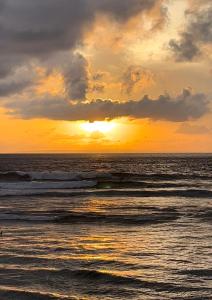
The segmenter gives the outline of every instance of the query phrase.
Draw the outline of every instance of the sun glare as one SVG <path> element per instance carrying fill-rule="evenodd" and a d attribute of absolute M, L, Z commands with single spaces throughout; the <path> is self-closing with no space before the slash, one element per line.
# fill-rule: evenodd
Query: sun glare
<path fill-rule="evenodd" d="M 111 131 L 115 128 L 116 125 L 115 122 L 99 121 L 95 121 L 93 122 L 88 122 L 84 123 L 81 125 L 82 129 L 90 133 L 96 132 L 107 133 Z"/>

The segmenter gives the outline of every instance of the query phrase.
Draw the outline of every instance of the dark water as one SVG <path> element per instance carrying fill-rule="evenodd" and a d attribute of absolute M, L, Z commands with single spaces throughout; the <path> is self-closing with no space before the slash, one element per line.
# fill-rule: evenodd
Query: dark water
<path fill-rule="evenodd" d="M 0 300 L 21 299 L 139 299 L 143 300 L 184 299 L 212 299 L 212 155 L 207 155 L 0 155 L 0 226 L 3 234 L 0 238 Z"/>

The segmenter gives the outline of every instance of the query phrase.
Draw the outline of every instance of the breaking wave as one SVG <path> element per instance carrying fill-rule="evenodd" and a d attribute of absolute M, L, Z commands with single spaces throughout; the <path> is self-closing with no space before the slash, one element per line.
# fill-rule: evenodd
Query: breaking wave
<path fill-rule="evenodd" d="M 207 175 L 195 174 L 181 174 L 177 173 L 165 174 L 160 173 L 142 174 L 122 172 L 103 172 L 99 171 L 81 172 L 74 172 L 52 171 L 43 171 L 38 172 L 38 171 L 33 172 L 11 171 L 6 172 L 0 172 L 0 181 L 6 182 L 21 181 L 70 181 L 93 180 L 106 181 L 110 180 L 116 182 L 121 182 L 130 180 L 134 181 L 149 180 L 184 180 L 195 179 L 212 180 L 212 176 Z"/>
<path fill-rule="evenodd" d="M 197 175 L 197 178 L 193 175 L 167 174 L 145 174 L 104 172 L 65 172 L 59 171 L 45 172 L 28 172 L 14 171 L 12 172 L 0 172 L 0 196 L 30 196 L 30 195 L 66 197 L 78 195 L 116 196 L 149 197 L 187 197 L 206 198 L 212 196 L 212 192 L 211 183 L 212 177 Z"/>

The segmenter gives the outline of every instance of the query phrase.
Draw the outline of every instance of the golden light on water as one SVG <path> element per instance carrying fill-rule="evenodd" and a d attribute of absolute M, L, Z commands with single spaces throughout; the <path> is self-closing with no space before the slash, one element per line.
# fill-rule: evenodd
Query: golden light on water
<path fill-rule="evenodd" d="M 81 128 L 85 131 L 91 133 L 96 132 L 107 133 L 111 131 L 116 127 L 116 123 L 113 121 L 107 122 L 109 121 L 96 121 L 92 122 L 86 122 L 81 124 Z"/>

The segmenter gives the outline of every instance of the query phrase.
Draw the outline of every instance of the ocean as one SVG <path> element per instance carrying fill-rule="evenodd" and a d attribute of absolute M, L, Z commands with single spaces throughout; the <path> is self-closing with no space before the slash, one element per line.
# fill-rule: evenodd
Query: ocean
<path fill-rule="evenodd" d="M 181 299 L 206 300 L 212 299 L 212 155 L 208 154 L 118 154 L 75 154 L 36 155 L 0 155 L 0 300 L 48 300 L 73 299 L 100 300 L 113 299 L 163 300 Z"/>

